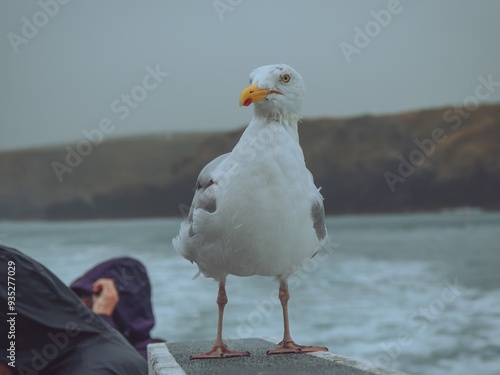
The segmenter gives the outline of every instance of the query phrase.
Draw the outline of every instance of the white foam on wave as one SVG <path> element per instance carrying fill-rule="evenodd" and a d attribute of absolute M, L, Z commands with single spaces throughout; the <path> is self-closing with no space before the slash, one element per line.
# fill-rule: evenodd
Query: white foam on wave
<path fill-rule="evenodd" d="M 480 257 L 488 247 L 499 242 L 498 231 L 491 231 L 500 221 L 498 215 L 482 214 L 465 228 L 475 227 L 473 231 L 464 232 L 461 221 L 449 220 L 443 215 L 394 215 L 337 217 L 328 221 L 338 233 L 342 246 L 313 269 L 294 276 L 296 287 L 291 291 L 290 320 L 293 338 L 299 343 L 325 345 L 338 354 L 399 369 L 411 373 L 434 375 L 469 374 L 493 375 L 500 367 L 500 290 L 476 285 L 461 285 L 473 279 L 462 279 L 470 270 L 456 268 L 455 256 L 465 255 L 479 265 L 472 270 L 496 272 L 489 257 Z M 170 242 L 178 229 L 179 220 L 142 220 L 57 223 L 9 223 L 0 229 L 10 235 L 3 242 L 18 248 L 46 265 L 65 282 L 69 282 L 102 260 L 117 256 L 133 256 L 145 264 L 152 282 L 154 308 L 157 322 L 153 334 L 171 341 L 195 339 L 214 339 L 217 325 L 216 282 L 202 277 L 192 280 L 197 268 L 175 252 Z M 227 287 L 229 302 L 225 310 L 224 337 L 228 338 L 269 336 L 280 337 L 282 333 L 281 307 L 276 299 L 278 284 L 270 278 L 257 277 L 243 278 L 229 277 Z M 456 276 L 462 292 L 454 298 L 443 292 L 449 283 L 454 283 Z M 402 333 L 407 335 L 405 345 L 400 345 Z M 470 254 L 468 244 L 474 244 L 475 254 Z M 494 285 L 494 279 L 489 274 L 488 285 Z"/>

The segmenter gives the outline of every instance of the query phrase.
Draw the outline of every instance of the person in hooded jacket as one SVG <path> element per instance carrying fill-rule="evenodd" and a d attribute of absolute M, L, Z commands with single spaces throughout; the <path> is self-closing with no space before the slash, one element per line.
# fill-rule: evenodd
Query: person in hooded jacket
<path fill-rule="evenodd" d="M 5 354 L 0 357 L 0 374 L 45 375 L 142 375 L 147 373 L 147 364 L 143 357 L 114 329 L 86 307 L 74 292 L 47 268 L 18 250 L 0 245 L 0 314 L 1 324 L 0 351 Z"/>
<path fill-rule="evenodd" d="M 144 265 L 137 260 L 127 257 L 114 258 L 97 265 L 73 282 L 70 287 L 92 311 L 99 315 L 124 336 L 128 341 L 143 357 L 147 359 L 147 345 L 151 343 L 164 342 L 164 340 L 150 338 L 150 332 L 155 323 L 151 300 L 151 285 Z"/>

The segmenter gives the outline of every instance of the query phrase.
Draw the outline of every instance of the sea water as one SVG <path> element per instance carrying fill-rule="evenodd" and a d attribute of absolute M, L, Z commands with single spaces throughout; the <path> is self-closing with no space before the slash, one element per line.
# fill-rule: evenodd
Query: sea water
<path fill-rule="evenodd" d="M 500 214 L 464 210 L 429 214 L 362 215 L 329 217 L 327 221 L 330 239 L 327 247 L 290 278 L 291 299 L 289 307 L 292 336 L 297 343 L 328 346 L 331 352 L 414 374 L 441 375 L 455 374 L 500 375 Z M 97 263 L 113 257 L 132 256 L 145 263 L 151 280 L 156 324 L 151 335 L 171 341 L 215 339 L 217 321 L 216 282 L 202 276 L 193 280 L 198 268 L 175 252 L 170 240 L 178 233 L 180 219 L 149 219 L 145 220 L 111 220 L 52 222 L 0 222 L 0 241 L 4 244 L 19 249 L 47 266 L 67 284 Z M 277 294 L 277 282 L 271 278 L 257 276 L 244 278 L 229 276 L 227 282 L 228 304 L 225 311 L 223 337 L 233 339 L 252 337 L 269 337 L 280 339 L 282 334 L 282 316 Z"/>

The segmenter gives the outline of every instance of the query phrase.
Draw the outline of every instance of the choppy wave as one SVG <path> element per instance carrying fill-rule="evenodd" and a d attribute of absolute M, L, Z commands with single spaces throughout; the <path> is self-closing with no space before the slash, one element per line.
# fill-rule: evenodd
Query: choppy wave
<path fill-rule="evenodd" d="M 416 374 L 498 374 L 500 367 L 500 238 L 500 213 L 477 213 L 473 215 L 437 214 L 356 216 L 332 217 L 327 221 L 335 249 L 331 252 L 324 252 L 321 261 L 311 263 L 290 280 L 291 289 L 290 312 L 292 334 L 297 343 L 327 345 L 332 352 Z M 217 320 L 216 295 L 218 285 L 213 281 L 202 277 L 192 280 L 198 268 L 176 254 L 170 242 L 178 229 L 179 220 L 125 220 L 119 221 L 0 223 L 1 242 L 23 251 L 45 264 L 67 284 L 96 263 L 112 257 L 127 255 L 140 259 L 146 266 L 153 284 L 153 300 L 157 322 L 153 334 L 171 341 L 214 338 Z M 261 337 L 280 337 L 282 333 L 281 309 L 277 297 L 277 283 L 271 278 L 255 277 L 245 278 L 229 277 L 227 287 L 229 302 L 225 311 L 224 336 L 228 338 Z"/>

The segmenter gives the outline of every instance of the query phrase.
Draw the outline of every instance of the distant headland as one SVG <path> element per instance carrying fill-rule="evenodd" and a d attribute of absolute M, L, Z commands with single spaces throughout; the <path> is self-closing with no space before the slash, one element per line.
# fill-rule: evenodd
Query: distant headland
<path fill-rule="evenodd" d="M 337 119 L 333 118 L 305 119 L 298 125 L 307 166 L 312 171 L 324 197 L 327 214 L 428 211 L 467 206 L 495 210 L 500 208 L 500 104 L 472 108 L 454 107 L 380 116 L 367 116 Z M 0 219 L 43 219 L 50 220 L 181 216 L 189 208 L 197 175 L 206 163 L 218 155 L 232 150 L 243 129 L 237 131 L 205 133 L 161 134 L 108 140 L 105 133 L 89 132 L 74 144 L 0 153 Z"/>

